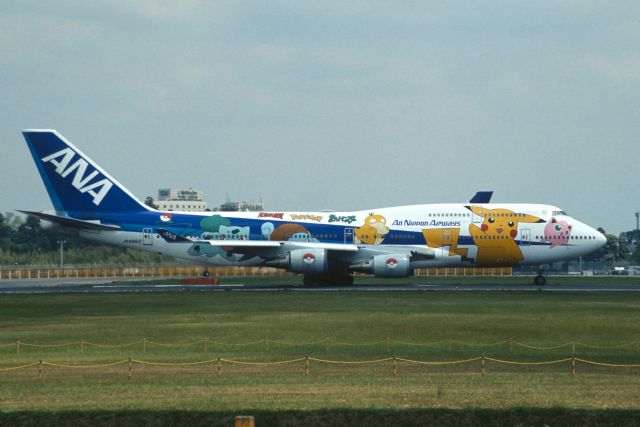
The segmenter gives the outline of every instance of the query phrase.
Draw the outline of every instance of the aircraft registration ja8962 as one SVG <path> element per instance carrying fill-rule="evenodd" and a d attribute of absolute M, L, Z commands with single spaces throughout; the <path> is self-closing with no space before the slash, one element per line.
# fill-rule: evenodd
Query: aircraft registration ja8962
<path fill-rule="evenodd" d="M 571 217 L 555 206 L 535 204 L 489 204 L 491 193 L 479 193 L 467 203 L 414 205 L 345 212 L 184 212 L 155 210 L 140 202 L 122 185 L 56 131 L 39 129 L 22 131 L 53 205 L 54 211 L 23 212 L 61 227 L 76 230 L 80 236 L 98 242 L 155 252 L 205 266 L 269 266 L 304 275 L 304 284 L 349 284 L 353 282 L 352 272 L 363 272 L 384 278 L 410 277 L 416 268 L 443 267 L 496 267 L 526 265 L 541 265 L 583 256 L 603 246 L 606 238 L 595 229 Z M 544 284 L 545 278 L 540 273 L 535 279 L 535 284 Z"/>

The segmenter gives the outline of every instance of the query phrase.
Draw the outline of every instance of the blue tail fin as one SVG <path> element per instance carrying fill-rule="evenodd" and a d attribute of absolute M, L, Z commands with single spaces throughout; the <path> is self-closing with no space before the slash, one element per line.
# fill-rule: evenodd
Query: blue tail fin
<path fill-rule="evenodd" d="M 97 219 L 100 213 L 116 213 L 124 211 L 128 212 L 150 210 L 145 205 L 141 203 L 124 187 L 62 136 L 56 130 L 24 130 L 23 134 L 57 214 L 82 219 Z"/>

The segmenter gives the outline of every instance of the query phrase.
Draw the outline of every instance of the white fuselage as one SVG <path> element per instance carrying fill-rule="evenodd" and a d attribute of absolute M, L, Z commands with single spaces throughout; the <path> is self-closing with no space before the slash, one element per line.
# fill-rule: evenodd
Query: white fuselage
<path fill-rule="evenodd" d="M 80 231 L 84 237 L 106 243 L 156 252 L 183 260 L 206 265 L 262 265 L 262 259 L 256 256 L 244 259 L 237 253 L 224 253 L 224 248 L 201 246 L 199 251 L 194 251 L 194 242 L 225 240 L 276 240 L 282 242 L 282 251 L 304 244 L 341 244 L 356 245 L 359 249 L 358 253 L 349 255 L 353 260 L 379 253 L 391 253 L 406 250 L 419 252 L 427 249 L 435 255 L 422 259 L 418 257 L 410 263 L 413 268 L 446 266 L 487 266 L 538 265 L 575 258 L 589 253 L 602 246 L 605 237 L 593 228 L 569 216 L 555 206 L 528 204 L 425 204 L 349 212 L 158 212 L 158 217 L 165 215 L 162 220 L 148 226 L 140 225 L 137 230 L 100 232 Z M 168 229 L 185 239 L 179 242 L 164 238 L 159 229 Z M 213 228 L 207 228 L 206 218 L 212 219 Z"/>

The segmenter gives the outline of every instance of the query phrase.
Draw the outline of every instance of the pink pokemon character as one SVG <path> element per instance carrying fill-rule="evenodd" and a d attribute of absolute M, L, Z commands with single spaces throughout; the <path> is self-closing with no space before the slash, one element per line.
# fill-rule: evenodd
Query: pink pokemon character
<path fill-rule="evenodd" d="M 547 242 L 551 243 L 550 248 L 560 245 L 566 245 L 569 239 L 572 230 L 572 226 L 565 221 L 552 218 L 550 222 L 546 225 L 544 233 L 545 233 L 544 237 L 543 242 Z"/>

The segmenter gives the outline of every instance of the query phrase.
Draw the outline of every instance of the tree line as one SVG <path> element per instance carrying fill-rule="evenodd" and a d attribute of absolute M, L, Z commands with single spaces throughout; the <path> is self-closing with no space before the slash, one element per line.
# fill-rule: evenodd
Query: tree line
<path fill-rule="evenodd" d="M 148 252 L 134 249 L 98 244 L 82 238 L 70 232 L 44 229 L 39 219 L 29 216 L 25 217 L 11 213 L 0 214 L 0 265 L 7 266 L 51 266 L 58 265 L 60 260 L 60 241 L 64 241 L 64 265 L 120 265 L 133 264 L 140 265 L 175 264 L 175 259 Z"/>
<path fill-rule="evenodd" d="M 618 236 L 606 233 L 604 229 L 598 227 L 598 231 L 604 234 L 607 240 L 606 244 L 597 251 L 583 258 L 588 261 L 595 260 L 613 262 L 620 265 L 636 265 L 640 264 L 640 230 L 637 229 L 620 233 Z"/>

